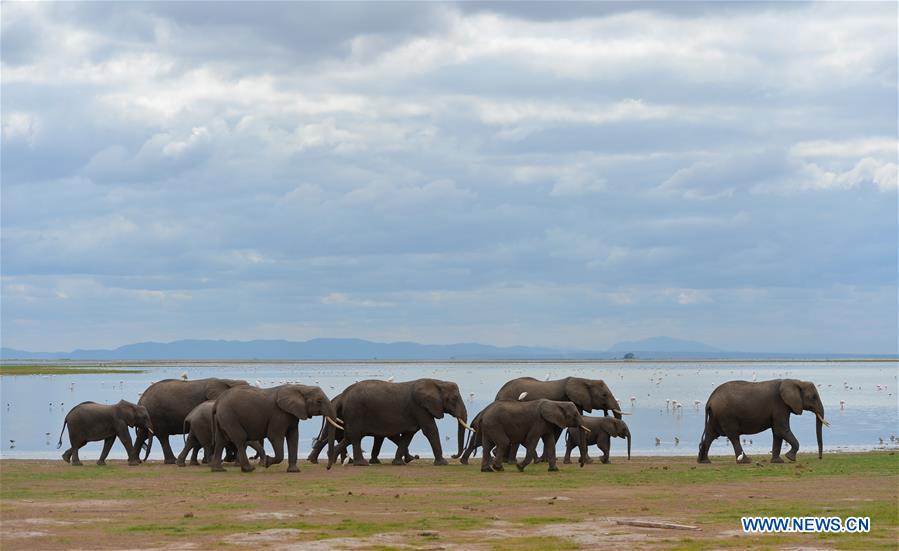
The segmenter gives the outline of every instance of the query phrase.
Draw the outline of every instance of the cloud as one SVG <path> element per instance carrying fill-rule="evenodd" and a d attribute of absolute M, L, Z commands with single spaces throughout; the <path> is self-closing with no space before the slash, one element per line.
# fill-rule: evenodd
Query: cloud
<path fill-rule="evenodd" d="M 592 348 L 662 332 L 749 350 L 782 346 L 788 329 L 804 327 L 793 349 L 896 349 L 895 301 L 883 301 L 896 286 L 896 108 L 896 6 L 892 4 L 575 4 L 552 7 L 523 3 L 382 5 L 330 4 L 222 4 L 214 13 L 190 4 L 14 4 L 5 5 L 0 40 L 2 110 L 2 332 L 5 345 L 39 349 L 112 345 L 147 339 L 346 336 L 443 342 L 474 339 L 505 344 L 536 343 Z"/>

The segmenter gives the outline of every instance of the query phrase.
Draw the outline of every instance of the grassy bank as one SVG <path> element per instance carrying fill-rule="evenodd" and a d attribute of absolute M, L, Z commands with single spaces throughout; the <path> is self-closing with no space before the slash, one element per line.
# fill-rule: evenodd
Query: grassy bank
<path fill-rule="evenodd" d="M 827 455 L 821 462 L 808 453 L 796 464 L 773 465 L 763 461 L 743 467 L 722 456 L 711 465 L 697 465 L 691 458 L 639 458 L 585 466 L 563 465 L 560 473 L 547 473 L 544 465 L 531 466 L 524 472 L 481 473 L 477 465 L 436 467 L 422 461 L 406 466 L 334 467 L 330 472 L 320 465 L 301 464 L 302 473 L 288 475 L 283 464 L 244 475 L 233 467 L 226 473 L 212 473 L 205 467 L 181 468 L 154 463 L 130 468 L 117 461 L 104 468 L 89 464 L 77 469 L 60 461 L 0 460 L 0 488 L 3 548 L 128 547 L 164 547 L 191 542 L 202 548 L 231 544 L 290 546 L 306 549 L 358 546 L 377 548 L 436 547 L 452 544 L 484 549 L 590 548 L 608 544 L 687 549 L 804 546 L 864 549 L 894 549 L 898 534 L 899 460 L 893 451 Z M 746 536 L 740 530 L 741 515 L 779 515 L 870 516 L 873 528 L 869 534 L 785 534 Z M 698 530 L 647 528 L 618 523 L 636 519 L 692 525 Z"/>
<path fill-rule="evenodd" d="M 87 364 L 83 365 L 63 364 L 45 364 L 0 364 L 0 376 L 50 375 L 66 375 L 99 374 L 138 373 L 146 372 L 145 370 L 119 367 L 104 367 L 103 364 Z"/>

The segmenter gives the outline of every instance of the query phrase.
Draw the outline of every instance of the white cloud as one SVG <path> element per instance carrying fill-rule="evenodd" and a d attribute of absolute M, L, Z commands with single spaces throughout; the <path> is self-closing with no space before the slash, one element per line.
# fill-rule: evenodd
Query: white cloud
<path fill-rule="evenodd" d="M 395 306 L 392 302 L 378 301 L 367 299 L 360 299 L 354 298 L 344 293 L 334 292 L 321 298 L 321 303 L 327 305 L 342 305 L 367 308 L 387 308 Z"/>

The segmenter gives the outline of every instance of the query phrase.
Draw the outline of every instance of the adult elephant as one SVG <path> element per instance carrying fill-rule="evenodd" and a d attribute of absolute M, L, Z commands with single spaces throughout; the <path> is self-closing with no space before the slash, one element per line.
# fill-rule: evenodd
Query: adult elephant
<path fill-rule="evenodd" d="M 169 436 L 183 433 L 184 422 L 188 414 L 197 406 L 207 400 L 215 399 L 228 389 L 239 386 L 248 386 L 247 381 L 215 378 L 191 380 L 168 379 L 156 382 L 149 386 L 140 397 L 138 404 L 144 406 L 149 412 L 155 434 L 158 438 L 163 449 L 165 464 L 176 464 L 176 459 L 169 442 Z M 152 442 L 150 433 L 144 429 L 137 429 L 135 446 L 138 450 L 146 444 L 145 461 L 149 455 Z"/>
<path fill-rule="evenodd" d="M 503 470 L 502 459 L 513 444 L 522 443 L 526 446 L 526 454 L 524 460 L 516 465 L 521 472 L 531 461 L 536 459 L 536 445 L 542 439 L 546 453 L 550 471 L 557 471 L 555 448 L 555 434 L 557 429 L 580 427 L 580 464 L 582 468 L 586 461 L 586 443 L 585 434 L 590 430 L 582 426 L 582 416 L 574 403 L 542 399 L 534 401 L 495 401 L 482 412 L 478 431 L 483 447 L 481 470 L 487 472 Z M 496 455 L 491 464 L 491 449 L 497 448 Z"/>
<path fill-rule="evenodd" d="M 328 436 L 329 427 L 323 419 L 319 434 L 315 439 L 307 459 L 310 463 L 317 464 L 319 456 L 330 440 Z M 402 446 L 402 441 L 411 441 L 411 437 L 407 439 L 402 435 L 392 435 L 388 437 L 397 447 L 393 465 L 403 465 L 419 458 L 417 455 L 413 456 L 408 452 L 408 445 Z M 379 454 L 385 437 L 375 436 L 369 462 L 373 464 L 380 464 Z M 337 450 L 337 456 L 342 462 L 346 457 L 346 442 L 343 442 L 344 436 L 344 431 L 339 429 L 334 431 L 333 441 L 340 442 L 341 446 Z M 343 414 L 342 399 L 342 393 L 330 400 L 338 418 L 342 419 Z"/>
<path fill-rule="evenodd" d="M 528 401 L 543 399 L 558 401 L 569 401 L 575 404 L 581 413 L 585 412 L 590 413 L 594 410 L 602 410 L 606 417 L 611 410 L 615 418 L 621 419 L 622 415 L 618 402 L 607 385 L 603 380 L 572 377 L 548 381 L 541 381 L 531 377 L 523 377 L 507 381 L 496 394 L 495 400 Z M 517 445 L 511 445 L 507 462 L 514 462 L 517 449 Z M 556 442 L 560 438 L 562 429 L 557 429 L 555 436 Z M 542 457 L 546 460 L 546 449 Z"/>
<path fill-rule="evenodd" d="M 242 471 L 247 472 L 254 470 L 246 454 L 247 442 L 255 440 L 261 442 L 264 438 L 268 438 L 275 453 L 275 457 L 264 455 L 260 462 L 265 468 L 283 461 L 283 446 L 286 438 L 288 449 L 288 472 L 298 472 L 297 459 L 299 432 L 298 421 L 321 414 L 330 424 L 330 437 L 328 469 L 333 465 L 335 456 L 333 442 L 333 428 L 344 428 L 337 424 L 334 409 L 329 399 L 319 387 L 293 384 L 286 384 L 271 388 L 263 389 L 247 386 L 237 386 L 222 393 L 213 405 L 213 425 L 215 433 L 215 445 L 211 465 L 212 471 L 224 471 L 221 455 L 228 441 L 235 445 Z"/>
<path fill-rule="evenodd" d="M 803 411 L 812 411 L 816 416 L 816 431 L 819 460 L 823 457 L 822 425 L 829 425 L 824 417 L 824 408 L 814 383 L 792 379 L 779 379 L 761 382 L 733 381 L 722 384 L 713 391 L 705 406 L 705 426 L 699 447 L 698 463 L 710 463 L 708 453 L 711 443 L 720 436 L 726 436 L 732 443 L 737 463 L 751 463 L 751 459 L 743 452 L 739 437 L 744 434 L 755 434 L 771 428 L 773 433 L 772 463 L 782 463 L 780 456 L 782 443 L 785 439 L 792 447 L 785 455 L 790 461 L 795 461 L 799 443 L 790 429 L 790 414 L 801 415 Z"/>
<path fill-rule="evenodd" d="M 214 400 L 207 400 L 196 407 L 189 413 L 184 422 L 183 434 L 186 434 L 185 444 L 176 461 L 177 466 L 184 466 L 188 454 L 192 452 L 190 465 L 199 465 L 197 458 L 200 449 L 204 451 L 203 464 L 208 463 L 211 459 L 214 447 L 213 412 Z M 248 445 L 256 451 L 256 458 L 262 457 L 265 453 L 262 444 L 256 441 L 249 441 Z M 233 461 L 236 456 L 236 450 L 230 442 L 226 447 L 226 453 L 225 462 Z"/>
<path fill-rule="evenodd" d="M 348 443 L 353 446 L 353 463 L 360 466 L 370 464 L 362 455 L 361 440 L 364 436 L 385 437 L 401 435 L 398 446 L 407 447 L 416 431 L 421 430 L 429 441 L 433 452 L 435 465 L 446 465 L 435 419 L 442 419 L 447 412 L 458 420 L 458 447 L 461 455 L 467 421 L 467 412 L 458 387 L 452 382 L 424 378 L 400 383 L 371 380 L 359 381 L 342 392 L 342 412 L 345 429 L 344 445 Z"/>

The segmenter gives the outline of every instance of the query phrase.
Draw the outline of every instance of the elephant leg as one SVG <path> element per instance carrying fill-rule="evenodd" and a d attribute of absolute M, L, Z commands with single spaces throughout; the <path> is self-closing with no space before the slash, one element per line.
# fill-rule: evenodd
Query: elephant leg
<path fill-rule="evenodd" d="M 226 435 L 220 424 L 219 424 L 214 435 L 213 444 L 214 442 L 214 449 L 210 459 L 210 467 L 212 472 L 224 472 L 225 470 L 222 464 L 222 456 L 228 440 Z"/>
<path fill-rule="evenodd" d="M 516 463 L 516 467 L 519 472 L 523 472 L 524 468 L 533 461 L 537 459 L 536 447 L 539 440 L 539 436 L 533 436 L 535 437 L 530 437 L 526 440 L 525 451 L 525 456 L 522 462 Z"/>
<path fill-rule="evenodd" d="M 409 463 L 415 460 L 420 458 L 419 455 L 412 455 L 409 451 L 409 447 L 413 438 L 414 438 L 415 432 L 409 433 L 404 433 L 400 435 L 400 444 L 402 445 L 403 453 L 403 459 L 405 463 Z"/>
<path fill-rule="evenodd" d="M 383 445 L 384 437 L 380 436 L 374 436 L 372 449 L 369 460 L 369 464 L 379 464 L 381 463 L 378 457 L 382 446 Z"/>
<path fill-rule="evenodd" d="M 799 443 L 791 431 L 788 429 L 782 436 L 785 441 L 792 446 L 790 450 L 784 454 L 790 461 L 795 461 L 797 453 L 799 449 Z"/>
<path fill-rule="evenodd" d="M 133 448 L 130 435 L 128 431 L 127 427 L 123 427 L 118 430 L 118 438 L 126 449 L 128 460 L 128 466 L 135 466 L 140 464 L 139 453 L 139 449 Z"/>
<path fill-rule="evenodd" d="M 566 449 L 563 461 L 564 464 L 571 464 L 571 454 L 572 450 L 575 446 L 575 443 L 573 441 L 573 437 L 570 430 L 566 434 L 566 439 L 565 441 L 566 445 Z"/>
<path fill-rule="evenodd" d="M 491 466 L 492 459 L 490 452 L 494 449 L 495 443 L 489 440 L 486 436 L 482 436 L 482 443 L 483 451 L 481 463 L 481 472 L 493 472 L 494 470 Z"/>
<path fill-rule="evenodd" d="M 539 463 L 540 462 L 548 461 L 548 451 L 544 445 L 543 451 L 539 459 L 535 462 Z M 554 442 L 557 442 L 561 436 L 563 429 L 561 428 L 555 428 L 553 432 L 554 434 Z"/>
<path fill-rule="evenodd" d="M 502 455 L 505 459 L 505 463 L 509 464 L 513 464 L 517 462 L 517 452 L 519 444 L 515 443 L 509 446 L 507 451 Z"/>
<path fill-rule="evenodd" d="M 271 443 L 274 454 L 274 457 L 265 455 L 261 465 L 266 468 L 279 463 L 283 461 L 284 455 L 284 436 L 272 434 L 268 434 L 267 437 Z M 246 455 L 245 450 L 246 445 L 244 442 L 244 445 L 239 447 L 244 451 L 242 457 Z"/>
<path fill-rule="evenodd" d="M 288 465 L 287 472 L 299 472 L 300 470 L 297 465 L 298 455 L 298 450 L 299 430 L 298 425 L 295 425 L 287 431 L 286 437 L 288 452 L 287 458 L 288 460 Z"/>
<path fill-rule="evenodd" d="M 369 462 L 364 457 L 362 451 L 362 435 L 355 434 L 350 436 L 348 435 L 349 440 L 353 448 L 353 466 L 368 466 Z"/>
<path fill-rule="evenodd" d="M 247 445 L 255 451 L 255 456 L 251 459 L 260 459 L 265 456 L 265 452 L 264 447 L 261 442 L 254 440 L 249 442 L 248 440 Z"/>
<path fill-rule="evenodd" d="M 697 459 L 697 463 L 711 463 L 708 454 L 711 444 L 717 437 L 717 435 L 712 434 L 707 427 L 703 434 L 699 447 L 699 453 Z"/>
<path fill-rule="evenodd" d="M 732 433 L 727 435 L 728 438 L 732 444 L 734 451 L 737 463 L 740 464 L 747 464 L 751 463 L 751 458 L 747 455 L 745 453 L 740 442 L 739 433 Z"/>
<path fill-rule="evenodd" d="M 63 458 L 65 462 L 69 463 L 71 459 L 72 454 L 73 450 L 70 446 L 62 455 L 62 459 Z"/>
<path fill-rule="evenodd" d="M 609 464 L 609 455 L 610 445 L 606 443 L 607 444 L 597 444 L 597 446 L 600 450 L 602 452 L 601 463 L 605 464 Z"/>
<path fill-rule="evenodd" d="M 446 459 L 442 456 L 442 448 L 436 422 L 432 418 L 422 427 L 422 431 L 431 445 L 434 456 L 434 465 L 447 465 L 448 463 Z"/>
<path fill-rule="evenodd" d="M 517 444 L 513 444 L 505 435 L 499 435 L 494 442 L 495 446 L 495 455 L 493 459 L 492 469 L 495 471 L 504 471 L 503 458 L 508 457 L 509 449 L 514 446 L 517 447 Z M 485 459 L 489 456 L 485 451 Z"/>
<path fill-rule="evenodd" d="M 162 447 L 164 456 L 164 464 L 176 464 L 176 457 L 173 452 L 169 440 L 169 435 L 157 434 L 158 439 Z"/>
<path fill-rule="evenodd" d="M 772 449 L 772 454 L 771 463 L 783 463 L 783 460 L 780 455 L 782 449 L 783 437 L 778 434 L 778 432 L 774 432 L 773 436 Z"/>
<path fill-rule="evenodd" d="M 558 471 L 556 452 L 556 440 L 555 435 L 552 431 L 543 437 L 544 449 L 548 464 L 548 471 L 553 472 Z"/>
<path fill-rule="evenodd" d="M 198 442 L 193 446 L 191 454 L 191 458 L 189 464 L 193 466 L 199 465 L 200 463 L 198 460 L 199 453 L 202 449 L 204 453 L 204 460 L 208 453 L 205 448 Z"/>
<path fill-rule="evenodd" d="M 195 446 L 197 443 L 196 437 L 192 434 L 189 434 L 184 446 L 182 450 L 179 454 L 176 459 L 176 465 L 183 467 L 188 454 L 192 451 L 194 451 L 194 457 L 196 457 Z"/>
<path fill-rule="evenodd" d="M 100 457 L 97 462 L 97 465 L 106 465 L 105 459 L 108 455 L 115 440 L 115 436 L 111 436 L 104 440 L 104 446 L 101 453 Z"/>
<path fill-rule="evenodd" d="M 335 454 L 340 457 L 340 462 L 343 463 L 346 461 L 347 455 L 347 449 L 349 445 L 349 441 L 344 437 L 337 444 L 335 450 Z"/>
<path fill-rule="evenodd" d="M 82 466 L 82 462 L 80 461 L 79 452 L 80 448 L 87 444 L 87 441 L 81 440 L 77 441 L 71 440 L 71 465 L 76 466 Z"/>

